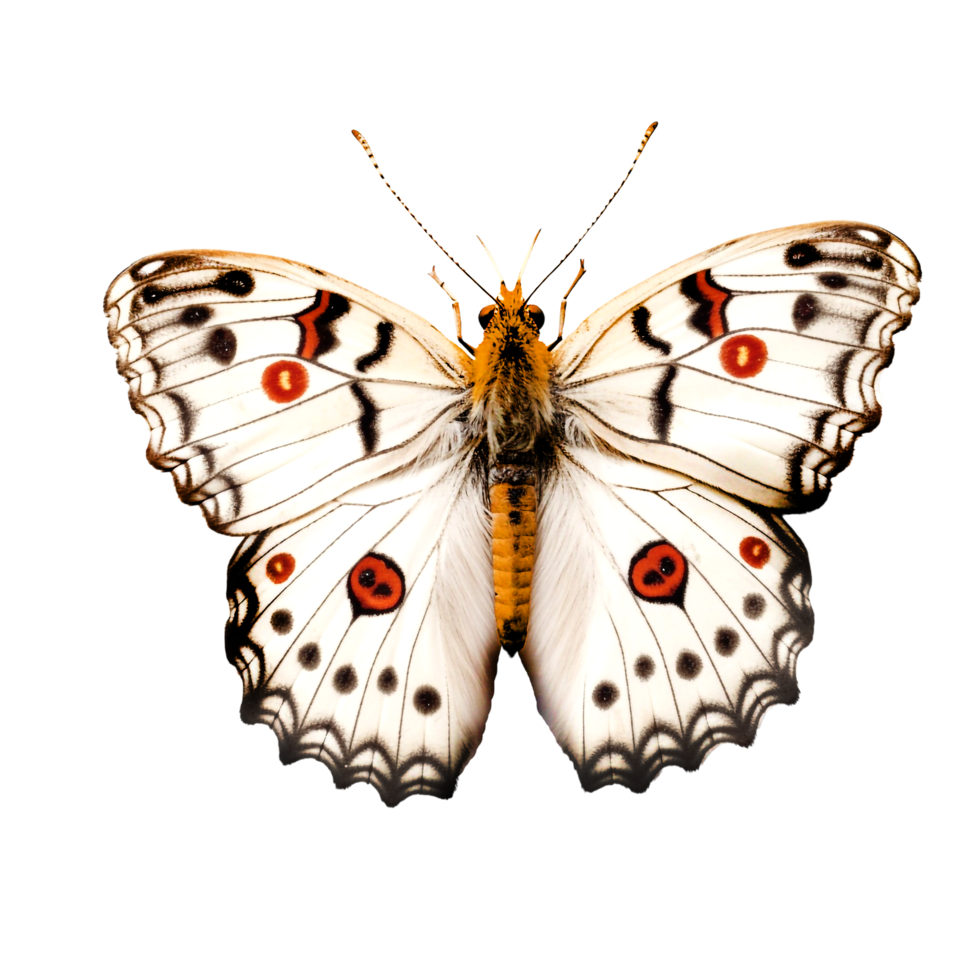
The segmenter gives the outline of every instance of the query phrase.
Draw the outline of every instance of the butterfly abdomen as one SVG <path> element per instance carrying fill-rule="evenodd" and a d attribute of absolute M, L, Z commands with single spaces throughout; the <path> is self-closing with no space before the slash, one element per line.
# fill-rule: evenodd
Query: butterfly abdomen
<path fill-rule="evenodd" d="M 492 524 L 492 559 L 495 596 L 495 617 L 500 644 L 511 654 L 519 652 L 524 644 L 528 627 L 531 585 L 535 547 L 537 492 L 537 478 L 533 455 L 529 453 L 511 453 L 498 456 L 489 472 L 489 495 Z"/>

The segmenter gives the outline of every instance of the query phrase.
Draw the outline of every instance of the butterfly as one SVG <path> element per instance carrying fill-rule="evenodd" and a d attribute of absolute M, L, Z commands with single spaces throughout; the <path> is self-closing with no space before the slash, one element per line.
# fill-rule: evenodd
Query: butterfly
<path fill-rule="evenodd" d="M 242 539 L 229 564 L 226 653 L 243 680 L 242 719 L 275 730 L 283 763 L 314 757 L 327 765 L 338 787 L 368 781 L 391 807 L 414 793 L 449 797 L 485 731 L 500 648 L 521 656 L 543 716 L 589 791 L 614 782 L 641 793 L 665 765 L 694 769 L 721 741 L 749 745 L 768 706 L 797 700 L 796 658 L 813 636 L 807 552 L 782 515 L 820 507 L 860 436 L 880 421 L 874 386 L 918 297 L 919 263 L 900 238 L 869 224 L 835 221 L 777 229 L 724 243 L 644 281 L 595 311 L 568 337 L 547 347 L 540 337 L 545 314 L 525 299 L 520 276 L 479 313 L 484 340 L 474 349 L 456 344 L 421 317 L 334 275 L 281 258 L 219 251 L 168 252 L 138 260 L 112 282 L 105 300 L 110 336 L 133 409 L 150 422 L 149 462 L 172 474 L 180 500 L 199 507 L 212 530 Z"/>

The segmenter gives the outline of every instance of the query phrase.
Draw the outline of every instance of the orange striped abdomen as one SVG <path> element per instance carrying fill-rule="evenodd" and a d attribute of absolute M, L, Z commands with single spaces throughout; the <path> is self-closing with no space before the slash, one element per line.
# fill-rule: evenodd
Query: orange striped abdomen
<path fill-rule="evenodd" d="M 492 467 L 489 491 L 492 520 L 492 554 L 495 595 L 495 613 L 498 636 L 504 649 L 513 655 L 522 649 L 528 628 L 531 585 L 535 546 L 536 518 L 536 481 L 534 472 L 525 467 L 505 466 Z"/>

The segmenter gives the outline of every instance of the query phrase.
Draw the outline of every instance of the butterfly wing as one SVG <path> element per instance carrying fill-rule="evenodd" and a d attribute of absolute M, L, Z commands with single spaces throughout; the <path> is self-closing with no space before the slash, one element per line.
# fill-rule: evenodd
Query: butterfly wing
<path fill-rule="evenodd" d="M 556 376 L 567 437 L 542 488 L 530 629 L 523 654 L 543 713 L 589 790 L 615 781 L 641 792 L 665 764 L 696 768 L 710 748 L 724 740 L 749 745 L 766 707 L 796 700 L 795 660 L 812 635 L 808 561 L 802 544 L 776 511 L 813 509 L 825 500 L 832 476 L 848 465 L 856 436 L 877 424 L 880 413 L 873 386 L 878 372 L 891 361 L 893 333 L 907 326 L 917 296 L 918 262 L 904 243 L 882 229 L 854 223 L 833 222 L 775 230 L 721 245 L 640 284 L 592 314 L 556 352 Z"/>
<path fill-rule="evenodd" d="M 244 539 L 229 567 L 229 600 L 232 611 L 226 634 L 227 655 L 240 671 L 244 682 L 243 721 L 268 724 L 278 735 L 283 763 L 314 757 L 327 765 L 341 788 L 357 781 L 370 782 L 391 807 L 413 793 L 451 797 L 458 775 L 480 742 L 489 710 L 498 653 L 485 500 L 485 466 L 469 454 L 380 479 L 345 494 L 306 517 Z"/>
<path fill-rule="evenodd" d="M 147 455 L 152 465 L 171 471 L 181 500 L 201 507 L 212 529 L 231 534 L 252 534 L 306 514 L 352 488 L 396 470 L 424 453 L 463 407 L 471 359 L 421 318 L 344 280 L 283 259 L 223 252 L 181 252 L 151 256 L 133 265 L 111 284 L 105 300 L 110 339 L 117 351 L 119 373 L 129 381 L 131 405 L 152 427 Z"/>
<path fill-rule="evenodd" d="M 566 410 L 597 436 L 623 453 L 684 473 L 754 503 L 781 510 L 807 510 L 820 506 L 829 491 L 832 476 L 848 465 L 857 435 L 876 426 L 881 413 L 873 388 L 877 373 L 891 361 L 893 333 L 907 326 L 918 292 L 919 264 L 907 245 L 883 229 L 855 223 L 833 222 L 784 228 L 736 240 L 694 257 L 635 287 L 592 314 L 556 351 L 556 373 Z"/>
<path fill-rule="evenodd" d="M 665 764 L 695 769 L 713 746 L 725 740 L 750 745 L 764 709 L 773 704 L 796 701 L 795 658 L 812 636 L 812 615 L 807 597 L 810 579 L 805 547 L 779 516 L 665 469 L 589 447 L 562 446 L 542 490 L 528 638 L 521 656 L 530 675 L 542 715 L 575 765 L 584 788 L 590 791 L 615 781 L 642 792 Z"/>
<path fill-rule="evenodd" d="M 309 757 L 324 761 L 340 786 L 369 781 L 390 806 L 415 793 L 450 796 L 460 771 L 479 743 L 488 714 L 498 651 L 485 498 L 486 462 L 467 441 L 458 417 L 467 404 L 471 359 L 420 318 L 350 283 L 298 264 L 268 257 L 219 252 L 180 252 L 144 258 L 116 279 L 106 297 L 110 339 L 117 350 L 119 372 L 129 381 L 131 405 L 151 424 L 148 458 L 156 467 L 172 471 L 180 499 L 200 506 L 214 530 L 245 536 L 229 566 L 227 654 L 243 676 L 243 720 L 266 723 L 278 734 L 283 762 Z"/>

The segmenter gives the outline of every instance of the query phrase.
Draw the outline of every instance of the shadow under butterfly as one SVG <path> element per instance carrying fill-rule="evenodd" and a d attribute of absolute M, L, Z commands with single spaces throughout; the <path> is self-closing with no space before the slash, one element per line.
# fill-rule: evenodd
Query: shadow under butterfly
<path fill-rule="evenodd" d="M 244 680 L 242 718 L 274 729 L 284 763 L 310 756 L 327 764 L 338 786 L 369 781 L 390 806 L 417 792 L 448 798 L 485 729 L 500 646 L 522 658 L 544 716 L 588 791 L 615 782 L 641 793 L 666 764 L 692 769 L 721 741 L 750 745 L 767 706 L 796 701 L 795 658 L 812 637 L 807 551 L 781 515 L 820 507 L 860 436 L 880 421 L 874 385 L 918 296 L 919 264 L 905 243 L 877 226 L 836 220 L 779 229 L 727 242 L 642 282 L 591 314 L 567 339 L 544 345 L 542 311 L 504 281 L 479 316 L 484 338 L 475 351 L 464 343 L 456 300 L 457 346 L 420 317 L 343 279 L 285 259 L 218 251 L 175 251 L 142 259 L 115 279 L 105 299 L 110 335 L 133 408 L 150 422 L 149 461 L 172 474 L 180 500 L 200 507 L 211 528 L 242 539 L 229 566 L 226 650 Z"/>

